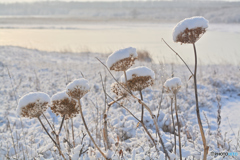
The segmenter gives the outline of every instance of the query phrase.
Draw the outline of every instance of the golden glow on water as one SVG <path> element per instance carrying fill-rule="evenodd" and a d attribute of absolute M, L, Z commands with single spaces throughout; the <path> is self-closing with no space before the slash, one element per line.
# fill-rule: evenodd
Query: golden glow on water
<path fill-rule="evenodd" d="M 192 45 L 183 45 L 177 44 L 172 41 L 172 27 L 166 27 L 152 26 L 148 27 L 144 26 L 139 26 L 135 27 L 115 27 L 103 28 L 93 27 L 89 29 L 82 28 L 82 29 L 65 30 L 61 29 L 0 29 L 0 45 L 6 45 L 19 46 L 28 48 L 48 51 L 67 52 L 92 52 L 109 53 L 120 48 L 131 46 L 135 47 L 138 49 L 144 49 L 150 52 L 156 61 L 160 60 L 164 60 L 167 62 L 174 62 L 181 63 L 169 49 L 160 39 L 163 38 L 176 50 L 179 52 L 186 61 L 193 62 Z M 236 33 L 223 32 L 211 31 L 207 31 L 205 35 L 196 44 L 200 61 L 200 63 L 205 64 L 228 63 L 239 64 L 240 60 L 240 34 Z"/>

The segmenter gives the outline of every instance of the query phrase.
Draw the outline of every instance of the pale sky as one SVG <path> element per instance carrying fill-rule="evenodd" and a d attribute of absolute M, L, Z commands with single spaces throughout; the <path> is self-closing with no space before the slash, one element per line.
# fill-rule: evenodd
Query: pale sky
<path fill-rule="evenodd" d="M 86 2 L 99 1 L 160 1 L 162 0 L 0 0 L 0 3 L 7 3 L 22 2 L 29 2 L 44 1 L 69 1 L 67 2 L 72 1 L 77 1 L 81 2 L 85 1 L 84 2 L 88 1 Z M 214 1 L 240 1 L 240 0 L 211 0 Z M 168 0 L 170 1 L 172 0 Z M 177 1 L 179 0 L 175 0 Z"/>

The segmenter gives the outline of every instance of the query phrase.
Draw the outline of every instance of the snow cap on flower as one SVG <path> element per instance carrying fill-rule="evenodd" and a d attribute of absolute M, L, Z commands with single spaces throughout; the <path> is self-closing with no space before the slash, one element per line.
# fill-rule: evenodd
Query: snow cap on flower
<path fill-rule="evenodd" d="M 153 85 L 154 79 L 155 79 L 155 75 L 154 71 L 144 66 L 134 68 L 126 70 L 127 82 L 128 85 L 132 91 L 139 91 L 148 87 L 152 85 Z M 127 83 L 126 82 L 125 77 L 123 74 L 121 77 L 121 82 Z"/>
<path fill-rule="evenodd" d="M 181 87 L 181 79 L 177 77 L 175 77 L 168 79 L 164 84 L 164 88 L 166 89 L 167 93 L 169 93 L 176 94 Z"/>
<path fill-rule="evenodd" d="M 65 115 L 65 119 L 76 117 L 76 116 L 79 112 L 79 107 L 76 106 L 76 101 L 74 100 L 66 94 L 66 91 L 62 91 L 57 93 L 52 96 L 51 101 L 52 102 L 50 107 L 54 114 L 62 116 Z"/>
<path fill-rule="evenodd" d="M 20 98 L 17 108 L 17 114 L 23 117 L 33 118 L 34 117 L 39 117 L 45 110 L 46 112 L 47 106 L 50 102 L 50 98 L 46 93 L 40 92 L 31 92 L 27 94 Z"/>
<path fill-rule="evenodd" d="M 173 38 L 174 42 L 187 43 L 194 43 L 206 32 L 206 28 L 208 28 L 208 19 L 207 21 L 204 17 L 198 16 L 195 17 L 187 18 L 181 21 L 174 27 L 173 32 Z"/>
<path fill-rule="evenodd" d="M 71 98 L 76 99 L 77 99 L 77 100 L 82 98 L 85 94 L 89 92 L 90 88 L 90 87 L 87 80 L 83 78 L 79 78 L 81 79 L 77 79 L 67 85 L 66 92 Z"/>
<path fill-rule="evenodd" d="M 137 56 L 136 48 L 130 47 L 122 49 L 116 51 L 109 56 L 106 63 L 107 63 L 107 67 L 111 70 L 120 71 L 125 71 L 129 68 L 134 64 L 135 59 L 137 59 L 138 55 Z"/>

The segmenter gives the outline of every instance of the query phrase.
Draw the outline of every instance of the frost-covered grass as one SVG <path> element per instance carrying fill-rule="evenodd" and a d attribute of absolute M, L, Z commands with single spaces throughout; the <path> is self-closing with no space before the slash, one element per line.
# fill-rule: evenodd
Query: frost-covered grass
<path fill-rule="evenodd" d="M 106 92 L 115 98 L 110 87 L 113 82 L 115 82 L 104 68 L 94 57 L 98 57 L 101 61 L 105 62 L 107 57 L 98 53 L 83 54 L 44 52 L 16 47 L 2 46 L 0 49 L 0 107 L 0 129 L 1 133 L 0 143 L 1 147 L 0 154 L 0 159 L 34 159 L 60 159 L 58 152 L 54 145 L 36 119 L 31 119 L 19 118 L 16 111 L 18 99 L 27 93 L 39 91 L 47 93 L 50 97 L 56 93 L 65 90 L 67 85 L 75 79 L 82 78 L 82 73 L 89 82 L 90 90 L 81 100 L 84 115 L 90 131 L 96 142 L 102 150 L 110 155 L 113 154 L 116 159 L 123 156 L 126 159 L 157 159 L 163 159 L 164 155 L 161 151 L 159 158 L 155 149 L 147 134 L 134 118 L 123 108 L 116 104 L 112 105 L 109 110 L 107 116 L 107 124 L 109 141 L 112 152 L 105 150 L 103 139 L 103 121 L 104 101 L 105 97 L 102 88 L 99 72 L 101 72 L 106 83 Z M 179 109 L 178 113 L 181 129 L 182 155 L 188 159 L 199 159 L 203 151 L 201 137 L 198 126 L 195 110 L 195 102 L 193 80 L 189 79 L 190 73 L 183 65 L 167 64 L 157 64 L 145 62 L 136 61 L 132 68 L 142 65 L 152 69 L 155 73 L 155 81 L 152 87 L 142 90 L 144 101 L 156 116 L 160 105 L 161 107 L 158 119 L 158 123 L 163 140 L 167 149 L 173 152 L 174 140 L 170 106 L 170 98 L 166 93 L 162 93 L 163 84 L 168 78 L 172 77 L 172 73 L 177 77 L 181 78 L 182 84 L 177 96 Z M 225 115 L 226 111 L 238 112 L 237 107 L 232 108 L 234 102 L 239 107 L 239 94 L 240 86 L 239 79 L 240 75 L 238 66 L 224 65 L 212 65 L 210 66 L 198 66 L 198 83 L 199 103 L 201 115 L 209 149 L 209 152 L 235 152 L 240 150 L 237 141 L 240 139 L 235 129 L 236 138 L 232 133 L 231 128 L 226 124 L 226 117 L 232 115 Z M 67 119 L 60 135 L 61 149 L 68 159 L 68 153 L 73 159 L 77 159 L 80 153 L 83 159 L 101 157 L 100 153 L 96 150 L 85 130 L 80 115 L 77 115 L 73 120 L 74 133 L 76 146 L 72 148 L 71 121 Z M 141 105 L 135 100 L 129 98 L 119 102 L 132 112 L 139 120 L 141 116 Z M 155 128 L 151 116 L 145 110 L 144 115 L 144 123 L 151 134 L 153 138 L 157 140 Z M 49 107 L 45 114 L 49 121 L 54 124 L 54 128 L 59 128 L 61 121 L 61 117 L 53 114 Z M 239 127 L 239 119 L 238 114 L 232 114 L 236 116 L 231 118 L 231 126 Z M 218 126 L 217 122 L 218 110 L 220 104 L 221 106 L 221 117 L 220 132 L 217 131 Z M 119 80 L 122 74 L 117 72 L 113 71 L 114 76 Z M 161 145 L 157 142 L 158 147 L 162 150 Z M 138 93 L 133 92 L 136 96 L 140 98 Z M 177 137 L 177 152 L 178 150 L 178 135 Z M 47 122 L 43 120 L 43 123 L 47 126 Z M 226 157 L 223 159 L 229 159 L 232 157 Z M 108 102 L 113 101 L 108 98 Z M 209 155 L 209 159 L 214 158 Z M 235 159 L 240 159 L 238 155 Z M 224 133 L 227 132 L 226 138 Z"/>

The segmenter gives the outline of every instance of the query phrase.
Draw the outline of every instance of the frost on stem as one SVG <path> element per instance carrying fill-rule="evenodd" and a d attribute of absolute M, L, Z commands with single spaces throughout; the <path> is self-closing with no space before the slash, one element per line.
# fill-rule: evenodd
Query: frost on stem
<path fill-rule="evenodd" d="M 71 83 L 67 85 L 67 89 L 66 93 L 71 97 L 76 100 L 78 100 L 82 98 L 85 94 L 89 92 L 90 88 L 87 80 L 83 78 L 79 78 L 81 79 L 77 79 L 72 82 Z"/>
<path fill-rule="evenodd" d="M 146 67 L 142 66 L 141 67 L 137 67 L 135 68 L 129 69 L 126 71 L 127 79 L 127 83 L 130 89 L 133 91 L 140 91 L 148 87 L 153 85 L 155 77 L 155 72 L 150 69 Z M 121 81 L 124 83 L 126 83 L 126 81 L 124 75 L 121 76 Z"/>
<path fill-rule="evenodd" d="M 22 97 L 19 101 L 17 108 L 17 114 L 23 117 L 30 118 L 30 119 L 36 117 L 36 118 L 40 116 L 46 110 L 48 106 L 47 106 L 50 102 L 50 98 L 46 93 L 40 92 L 30 92 Z"/>
<path fill-rule="evenodd" d="M 107 67 L 111 70 L 120 71 L 125 71 L 131 67 L 134 63 L 138 56 L 135 48 L 129 47 L 130 48 L 121 49 L 116 51 L 109 56 L 106 63 L 107 63 Z"/>
<path fill-rule="evenodd" d="M 187 43 L 193 44 L 194 43 L 201 38 L 202 35 L 206 32 L 206 28 L 208 28 L 208 22 L 204 17 L 198 16 L 196 17 L 187 18 L 181 21 L 177 24 L 173 30 L 173 38 L 174 42 Z"/>
<path fill-rule="evenodd" d="M 181 87 L 181 79 L 177 77 L 174 77 L 169 79 L 164 83 L 164 87 L 166 90 L 166 92 L 172 95 L 176 94 L 179 90 Z"/>
<path fill-rule="evenodd" d="M 77 102 L 71 98 L 66 94 L 66 91 L 62 91 L 64 92 L 59 92 L 52 96 L 51 101 L 51 106 L 50 106 L 52 111 L 54 112 L 58 117 L 59 113 L 62 118 L 65 114 L 65 119 L 67 119 L 71 118 L 76 117 L 77 114 L 79 114 L 79 107 L 76 106 Z"/>

